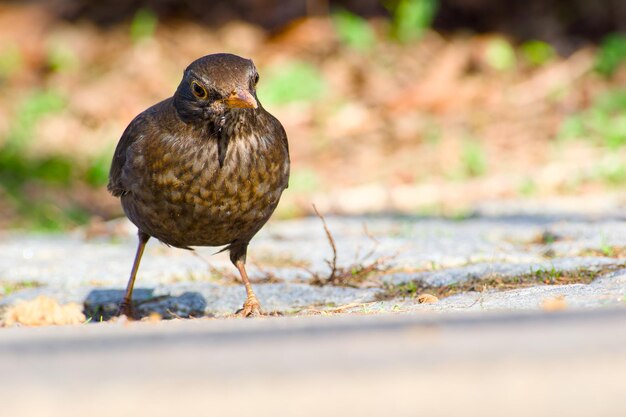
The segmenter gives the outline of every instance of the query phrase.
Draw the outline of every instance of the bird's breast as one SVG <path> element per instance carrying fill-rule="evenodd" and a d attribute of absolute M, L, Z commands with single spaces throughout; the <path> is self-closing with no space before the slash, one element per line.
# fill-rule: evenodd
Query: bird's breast
<path fill-rule="evenodd" d="M 129 217 L 141 228 L 164 242 L 179 246 L 209 245 L 214 246 L 226 244 L 248 233 L 255 233 L 269 217 L 275 208 L 286 184 L 288 169 L 288 157 L 283 149 L 268 138 L 252 135 L 247 137 L 230 139 L 223 163 L 219 165 L 217 141 L 209 139 L 195 140 L 188 143 L 173 140 L 146 144 L 140 153 L 140 157 L 135 157 L 129 175 L 133 177 L 130 194 L 123 203 Z"/>

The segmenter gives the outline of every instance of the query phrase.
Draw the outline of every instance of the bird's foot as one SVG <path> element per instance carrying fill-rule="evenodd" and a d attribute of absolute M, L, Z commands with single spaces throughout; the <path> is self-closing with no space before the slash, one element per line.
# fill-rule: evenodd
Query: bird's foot
<path fill-rule="evenodd" d="M 134 319 L 134 314 L 132 304 L 128 300 L 124 300 L 120 303 L 118 311 L 117 316 L 122 317 L 120 316 L 125 316 L 127 319 L 132 320 Z"/>
<path fill-rule="evenodd" d="M 252 296 L 248 297 L 244 303 L 242 308 L 238 310 L 235 314 L 241 317 L 257 317 L 261 315 L 260 304 L 256 296 L 252 295 Z"/>

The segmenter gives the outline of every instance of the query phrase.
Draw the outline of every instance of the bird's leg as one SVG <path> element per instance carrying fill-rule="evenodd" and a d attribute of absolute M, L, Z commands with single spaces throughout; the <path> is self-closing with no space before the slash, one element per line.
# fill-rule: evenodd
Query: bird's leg
<path fill-rule="evenodd" d="M 132 306 L 132 294 L 135 280 L 139 266 L 144 250 L 146 244 L 150 237 L 149 235 L 141 231 L 138 234 L 139 241 L 136 254 L 130 276 L 124 297 L 119 307 L 119 311 L 118 315 L 124 315 L 131 319 L 133 315 Z"/>
<path fill-rule="evenodd" d="M 241 309 L 236 312 L 236 314 L 244 317 L 253 316 L 257 316 L 261 314 L 260 308 L 260 304 L 252 288 L 245 267 L 248 241 L 236 240 L 229 245 L 228 249 L 230 253 L 230 260 L 238 270 L 240 274 L 246 290 L 247 297 Z"/>
<path fill-rule="evenodd" d="M 244 317 L 253 316 L 257 316 L 261 315 L 260 304 L 253 290 L 251 285 L 245 268 L 245 264 L 244 260 L 240 259 L 235 264 L 235 265 L 239 271 L 245 287 L 247 296 L 246 300 L 243 305 L 242 309 L 238 310 L 236 314 L 240 315 Z"/>

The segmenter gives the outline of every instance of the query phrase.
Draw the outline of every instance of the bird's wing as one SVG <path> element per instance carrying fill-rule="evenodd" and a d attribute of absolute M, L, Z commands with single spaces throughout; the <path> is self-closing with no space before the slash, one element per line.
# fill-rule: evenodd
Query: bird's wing
<path fill-rule="evenodd" d="M 289 184 L 290 168 L 290 163 L 289 148 L 287 136 L 286 132 L 282 124 L 278 123 L 279 127 L 278 131 L 279 131 L 280 140 L 284 147 L 286 155 L 286 163 L 287 165 L 285 175 L 284 189 L 288 188 Z"/>
<path fill-rule="evenodd" d="M 136 117 L 127 127 L 123 133 L 118 143 L 114 153 L 109 176 L 109 181 L 107 187 L 108 191 L 114 196 L 118 197 L 125 194 L 129 191 L 125 186 L 122 180 L 122 175 L 124 167 L 127 161 L 127 153 L 130 146 L 141 137 L 146 120 L 144 112 Z"/>
<path fill-rule="evenodd" d="M 269 123 L 271 124 L 273 132 L 276 138 L 277 138 L 285 153 L 287 167 L 286 167 L 284 188 L 288 188 L 288 181 L 289 177 L 290 165 L 289 148 L 287 135 L 285 130 L 279 120 L 269 113 L 265 113 L 269 116 Z"/>

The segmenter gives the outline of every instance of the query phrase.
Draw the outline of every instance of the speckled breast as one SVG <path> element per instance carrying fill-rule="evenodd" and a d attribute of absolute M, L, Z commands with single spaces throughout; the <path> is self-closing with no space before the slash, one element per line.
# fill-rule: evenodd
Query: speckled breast
<path fill-rule="evenodd" d="M 182 144 L 174 138 L 167 140 L 137 142 L 135 149 L 128 149 L 135 154 L 123 173 L 130 187 L 130 193 L 122 197 L 122 204 L 127 215 L 140 229 L 167 244 L 178 247 L 197 246 L 219 246 L 228 244 L 236 240 L 248 241 L 259 230 L 272 214 L 287 183 L 289 168 L 289 161 L 286 147 L 270 138 L 251 137 L 230 140 L 222 167 L 218 162 L 217 140 L 200 139 Z"/>

